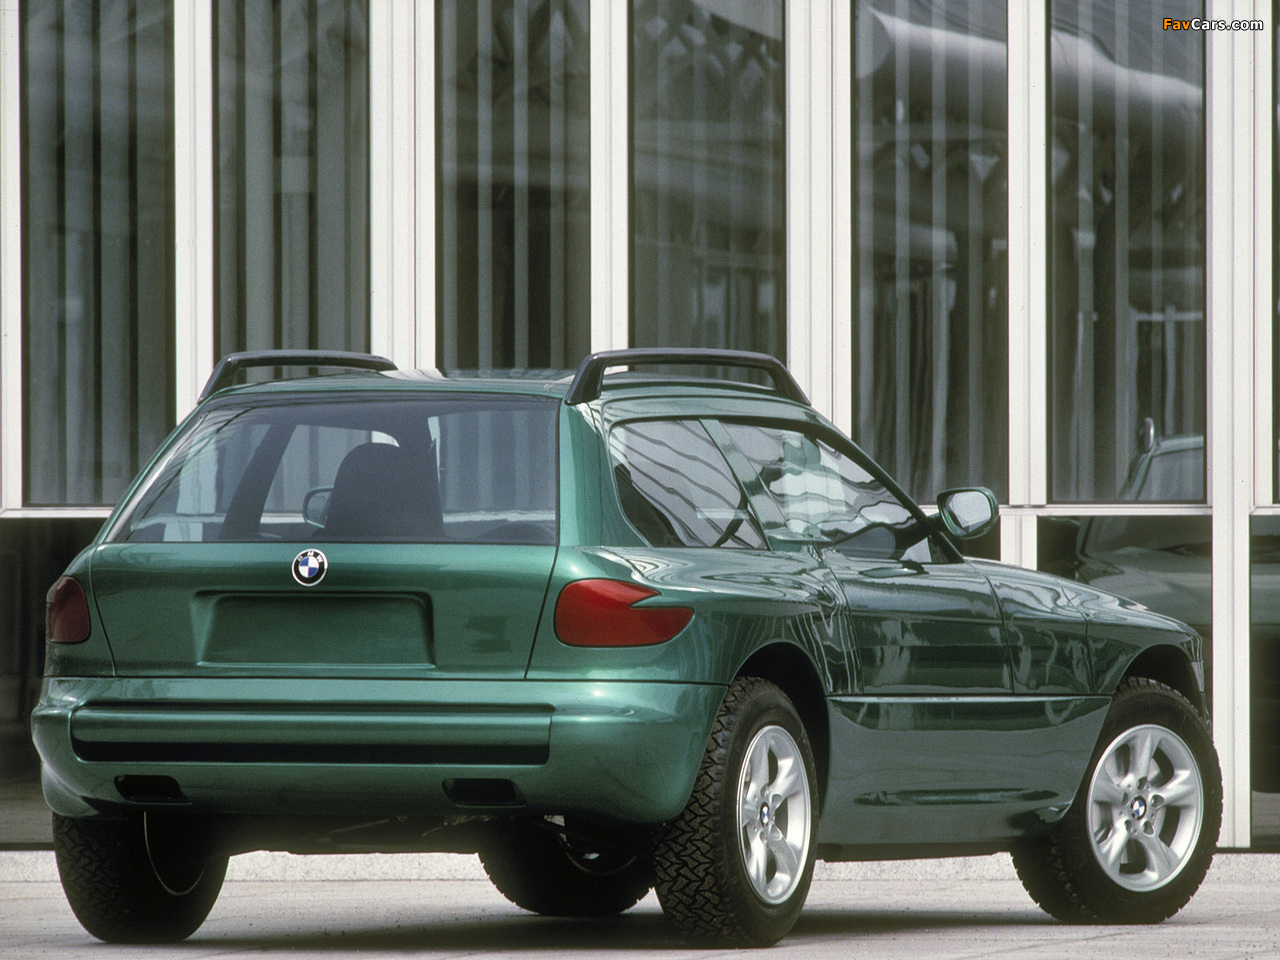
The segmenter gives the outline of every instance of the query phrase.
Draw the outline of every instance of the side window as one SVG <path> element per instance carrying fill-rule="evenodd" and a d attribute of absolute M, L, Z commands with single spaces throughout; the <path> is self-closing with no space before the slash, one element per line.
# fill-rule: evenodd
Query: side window
<path fill-rule="evenodd" d="M 764 487 L 780 511 L 787 534 L 828 545 L 849 556 L 879 559 L 904 559 L 926 562 L 932 559 L 927 527 L 862 465 L 816 437 L 795 430 L 744 424 L 724 423 L 735 444 L 754 467 Z"/>
<path fill-rule="evenodd" d="M 747 500 L 718 448 L 699 422 L 688 420 L 640 422 L 614 427 L 609 436 L 609 446 L 618 493 L 625 515 L 642 537 L 653 546 L 734 547 L 764 549 L 767 543 L 750 513 Z"/>

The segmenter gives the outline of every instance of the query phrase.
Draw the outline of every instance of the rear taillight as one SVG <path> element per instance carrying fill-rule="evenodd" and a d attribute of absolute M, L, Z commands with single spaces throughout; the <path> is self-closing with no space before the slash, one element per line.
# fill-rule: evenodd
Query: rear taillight
<path fill-rule="evenodd" d="M 91 629 L 88 602 L 82 587 L 73 577 L 61 577 L 49 590 L 46 600 L 46 636 L 49 643 L 79 643 L 88 639 Z"/>
<path fill-rule="evenodd" d="M 603 579 L 590 579 L 570 583 L 560 592 L 555 611 L 555 631 L 560 640 L 568 645 L 600 647 L 621 647 L 659 644 L 671 639 L 687 625 L 694 612 L 687 607 L 635 607 L 636 602 L 658 595 L 657 591 L 626 582 Z"/>

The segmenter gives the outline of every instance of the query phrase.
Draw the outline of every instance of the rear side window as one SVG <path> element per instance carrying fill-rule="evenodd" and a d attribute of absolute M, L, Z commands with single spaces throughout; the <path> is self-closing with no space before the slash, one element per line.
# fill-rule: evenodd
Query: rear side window
<path fill-rule="evenodd" d="M 731 547 L 764 549 L 767 545 L 749 510 L 747 500 L 719 450 L 699 421 L 685 420 L 631 423 L 613 428 L 608 439 L 617 489 L 624 513 L 640 535 L 653 547 Z"/>
<path fill-rule="evenodd" d="M 511 543 L 553 544 L 556 539 L 556 401 L 549 399 L 469 395 L 462 398 L 282 401 L 210 409 L 183 437 L 127 506 L 111 538 L 120 541 L 315 541 Z"/>

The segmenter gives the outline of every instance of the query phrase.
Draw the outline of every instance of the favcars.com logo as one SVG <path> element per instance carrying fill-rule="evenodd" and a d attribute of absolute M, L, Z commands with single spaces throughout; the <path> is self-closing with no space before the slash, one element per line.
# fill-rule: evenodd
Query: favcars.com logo
<path fill-rule="evenodd" d="M 1163 30 L 1181 30 L 1204 31 L 1214 30 L 1235 31 L 1261 31 L 1266 28 L 1263 20 L 1208 20 L 1197 18 L 1189 20 L 1179 20 L 1167 17 L 1163 21 Z"/>

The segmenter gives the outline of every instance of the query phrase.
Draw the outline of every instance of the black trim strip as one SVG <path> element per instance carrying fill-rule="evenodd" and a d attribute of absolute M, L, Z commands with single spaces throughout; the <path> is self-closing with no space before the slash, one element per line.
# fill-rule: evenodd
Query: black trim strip
<path fill-rule="evenodd" d="M 465 765 L 543 765 L 549 758 L 549 745 L 483 745 L 384 744 L 216 743 L 127 742 L 86 741 L 73 738 L 73 748 L 80 759 L 91 762 L 240 763 L 265 763 Z"/>

